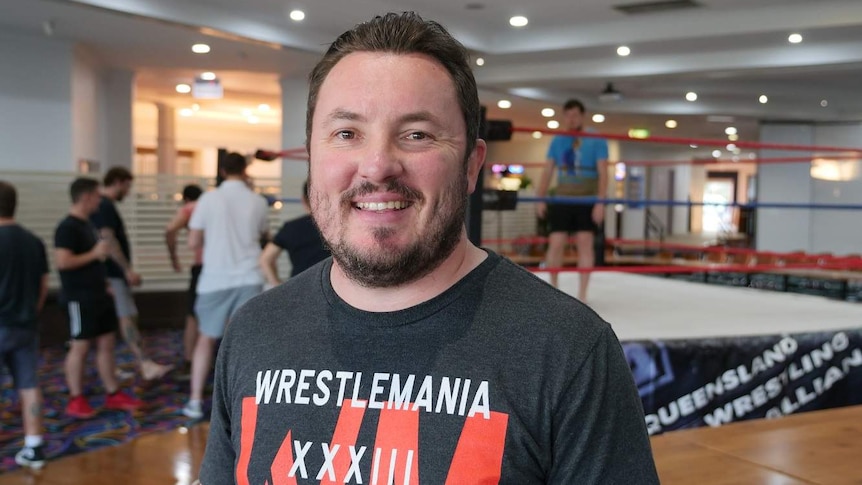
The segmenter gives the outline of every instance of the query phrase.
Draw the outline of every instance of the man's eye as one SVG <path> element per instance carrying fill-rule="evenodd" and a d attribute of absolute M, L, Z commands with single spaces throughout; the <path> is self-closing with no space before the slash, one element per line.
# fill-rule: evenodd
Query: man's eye
<path fill-rule="evenodd" d="M 408 133 L 407 138 L 411 140 L 424 140 L 429 138 L 427 134 L 422 132 L 413 132 L 409 134 Z"/>
<path fill-rule="evenodd" d="M 355 138 L 355 133 L 351 131 L 347 130 L 342 130 L 337 132 L 335 136 L 339 139 L 346 140 L 350 140 Z"/>

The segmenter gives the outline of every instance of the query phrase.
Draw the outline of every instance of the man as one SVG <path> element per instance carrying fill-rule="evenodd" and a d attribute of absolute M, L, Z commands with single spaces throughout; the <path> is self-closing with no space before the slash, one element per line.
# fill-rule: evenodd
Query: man
<path fill-rule="evenodd" d="M 45 462 L 43 439 L 42 410 L 43 400 L 41 390 L 38 385 L 38 365 L 39 339 L 37 318 L 43 307 L 47 293 L 48 269 L 44 245 L 40 239 L 16 223 L 14 216 L 17 204 L 17 193 L 13 184 L 0 180 L 0 254 L 4 254 L 0 261 L 0 365 L 5 365 L 9 370 L 20 399 L 24 428 L 24 447 L 14 456 L 17 464 L 34 468 L 41 468 Z"/>
<path fill-rule="evenodd" d="M 546 197 L 554 169 L 557 173 L 556 196 L 604 197 L 606 193 L 608 148 L 606 140 L 592 137 L 576 137 L 568 135 L 559 135 L 554 137 L 548 150 L 547 161 L 537 191 L 537 197 Z M 559 268 L 563 266 L 563 257 L 569 234 L 574 232 L 579 269 L 591 269 L 595 262 L 594 235 L 604 218 L 604 204 L 547 204 L 543 202 L 536 204 L 538 218 L 547 218 L 549 231 L 546 265 L 550 268 Z M 563 107 L 563 115 L 566 129 L 570 131 L 583 131 L 585 108 L 580 101 L 573 99 L 566 102 Z M 586 302 L 590 272 L 580 272 L 578 299 Z M 558 272 L 552 272 L 550 276 L 551 284 L 556 287 L 558 283 Z"/>
<path fill-rule="evenodd" d="M 123 221 L 114 203 L 123 201 L 131 189 L 134 176 L 124 167 L 113 167 L 105 174 L 101 200 L 97 210 L 91 217 L 92 223 L 99 229 L 100 237 L 108 243 L 109 257 L 105 262 L 108 280 L 114 300 L 122 336 L 135 357 L 142 376 L 145 380 L 159 379 L 173 367 L 159 364 L 146 357 L 137 321 L 138 312 L 130 286 L 140 286 L 141 276 L 133 270 L 131 263 L 131 250 Z"/>
<path fill-rule="evenodd" d="M 259 263 L 269 287 L 273 287 L 281 284 L 277 268 L 277 259 L 282 250 L 287 250 L 292 265 L 290 277 L 294 277 L 315 264 L 329 257 L 329 252 L 325 247 L 310 215 L 307 214 L 298 218 L 285 222 L 271 242 L 267 243 L 261 255 Z M 308 199 L 308 182 L 303 183 L 302 201 L 303 207 L 306 212 L 310 211 Z"/>
<path fill-rule="evenodd" d="M 99 239 L 99 234 L 89 220 L 90 216 L 98 210 L 100 202 L 99 183 L 95 180 L 87 178 L 78 178 L 69 186 L 72 203 L 68 216 L 60 222 L 55 231 L 55 261 L 61 281 L 61 302 L 67 307 L 71 340 L 64 367 L 70 400 L 65 410 L 66 414 L 78 418 L 92 417 L 95 413 L 83 394 L 83 379 L 85 360 L 91 344 L 95 343 L 97 350 L 96 361 L 98 373 L 107 394 L 104 406 L 108 409 L 133 410 L 143 406 L 142 402 L 120 391 L 115 374 L 115 333 L 118 323 L 113 300 L 107 290 L 106 270 L 104 263 L 109 253 L 109 243 Z"/>
<path fill-rule="evenodd" d="M 203 485 L 289 481 L 300 483 L 470 483 L 533 484 L 658 483 L 637 390 L 619 344 L 610 327 L 586 306 L 550 287 L 514 264 L 469 242 L 464 224 L 468 195 L 474 190 L 487 148 L 478 135 L 480 105 L 466 49 L 437 24 L 408 13 L 379 16 L 338 37 L 311 74 L 307 119 L 311 213 L 334 256 L 248 303 L 235 317 L 219 352 L 210 433 L 201 472 Z"/>
<path fill-rule="evenodd" d="M 257 264 L 261 250 L 260 239 L 268 237 L 267 204 L 265 199 L 251 190 L 247 184 L 245 157 L 237 153 L 229 153 L 224 160 L 222 171 L 224 180 L 217 189 L 201 196 L 190 219 L 188 243 L 193 250 L 203 249 L 203 267 L 197 286 L 197 299 L 194 310 L 199 322 L 199 331 L 192 358 L 190 400 L 181 412 L 194 420 L 203 417 L 203 391 L 211 368 L 216 343 L 222 336 L 229 319 L 239 307 L 262 290 L 263 278 Z"/>
<path fill-rule="evenodd" d="M 188 228 L 188 223 L 194 210 L 197 200 L 203 192 L 199 185 L 189 184 L 184 187 L 182 193 L 183 206 L 179 207 L 174 217 L 165 229 L 165 240 L 173 269 L 177 272 L 181 272 L 182 268 L 177 255 L 177 236 L 180 230 Z M 188 293 L 189 302 L 184 331 L 184 354 L 186 373 L 190 372 L 193 351 L 197 336 L 197 321 L 194 311 L 197 293 L 196 288 L 202 267 L 202 247 L 194 250 L 194 262 L 190 269 L 191 278 Z"/>

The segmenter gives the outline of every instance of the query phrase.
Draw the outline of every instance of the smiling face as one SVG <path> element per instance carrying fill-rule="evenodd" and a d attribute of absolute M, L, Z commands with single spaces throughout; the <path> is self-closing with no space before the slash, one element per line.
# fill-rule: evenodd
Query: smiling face
<path fill-rule="evenodd" d="M 320 88 L 309 140 L 310 163 L 309 167 L 310 203 L 312 214 L 340 269 L 354 282 L 366 287 L 388 287 L 404 285 L 420 278 L 439 266 L 462 240 L 467 198 L 474 188 L 485 150 L 482 142 L 466 157 L 466 127 L 451 77 L 439 63 L 424 55 L 371 52 L 358 52 L 346 56 L 331 70 Z"/>

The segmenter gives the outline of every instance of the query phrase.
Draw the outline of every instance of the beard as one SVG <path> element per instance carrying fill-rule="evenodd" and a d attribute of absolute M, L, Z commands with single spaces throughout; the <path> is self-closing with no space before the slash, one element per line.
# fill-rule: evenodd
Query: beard
<path fill-rule="evenodd" d="M 445 188 L 434 207 L 423 207 L 432 217 L 419 231 L 415 240 L 404 247 L 392 242 L 399 230 L 388 227 L 372 228 L 372 239 L 378 244 L 375 248 L 363 250 L 349 243 L 346 236 L 346 221 L 351 211 L 356 210 L 351 201 L 356 197 L 377 192 L 397 193 L 412 203 L 405 210 L 416 210 L 415 206 L 425 200 L 421 193 L 396 180 L 391 181 L 384 187 L 365 182 L 345 192 L 340 199 L 338 210 L 332 213 L 330 202 L 314 190 L 311 179 L 309 183 L 313 219 L 338 265 L 349 279 L 362 286 L 372 288 L 398 287 L 415 281 L 430 273 L 451 255 L 461 238 L 466 215 L 467 197 L 465 190 L 467 183 L 466 172 L 461 172 Z M 333 219 L 341 217 L 342 224 L 338 227 Z M 328 216 L 329 220 L 322 220 Z"/>

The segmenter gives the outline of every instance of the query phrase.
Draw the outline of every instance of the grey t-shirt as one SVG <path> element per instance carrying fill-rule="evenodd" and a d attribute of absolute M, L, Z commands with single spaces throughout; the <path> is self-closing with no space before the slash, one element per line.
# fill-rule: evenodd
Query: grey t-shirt
<path fill-rule="evenodd" d="M 462 280 L 434 299 L 399 312 L 371 313 L 352 308 L 337 296 L 330 283 L 331 258 L 248 303 L 232 318 L 218 356 L 210 433 L 201 472 L 202 485 L 347 483 L 378 484 L 651 484 L 658 483 L 640 400 L 620 345 L 608 324 L 584 305 L 491 252 L 487 259 Z"/>

